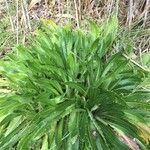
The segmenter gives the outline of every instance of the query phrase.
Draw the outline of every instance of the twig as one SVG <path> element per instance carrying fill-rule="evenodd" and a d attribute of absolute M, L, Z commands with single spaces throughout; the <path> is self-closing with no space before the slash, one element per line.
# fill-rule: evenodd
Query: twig
<path fill-rule="evenodd" d="M 67 15 L 69 15 L 69 0 L 67 0 Z M 68 23 L 70 19 L 68 17 Z"/>
<path fill-rule="evenodd" d="M 15 30 L 14 25 L 11 17 L 9 8 L 7 0 L 5 0 L 7 11 L 8 9 L 8 14 L 10 21 L 11 26 L 13 33 Z"/>
<path fill-rule="evenodd" d="M 143 24 L 145 27 L 147 19 L 148 11 L 147 7 L 149 6 L 149 0 L 146 0 L 146 8 L 144 18 L 144 22 Z"/>
<path fill-rule="evenodd" d="M 76 17 L 77 27 L 79 28 L 80 27 L 79 22 L 79 17 L 77 4 L 76 0 L 74 0 L 75 9 L 76 13 Z"/>
<path fill-rule="evenodd" d="M 128 13 L 127 22 L 130 30 L 132 21 L 133 15 L 133 0 L 130 0 L 129 3 L 129 9 Z"/>
<path fill-rule="evenodd" d="M 30 21 L 28 8 L 27 5 L 26 0 L 23 0 L 25 10 L 26 14 L 27 22 L 29 30 L 31 31 L 31 25 Z"/>
<path fill-rule="evenodd" d="M 16 34 L 17 46 L 19 43 L 19 2 L 20 1 L 16 0 Z M 17 53 L 18 55 L 18 52 Z"/>
<path fill-rule="evenodd" d="M 22 18 L 24 20 L 25 28 L 26 29 L 29 27 L 27 25 L 26 14 L 24 6 L 23 1 L 21 0 L 21 4 L 22 12 L 21 25 L 22 23 Z"/>
<path fill-rule="evenodd" d="M 60 0 L 58 0 L 58 13 L 61 14 L 61 10 L 60 7 L 61 9 L 61 4 Z"/>
<path fill-rule="evenodd" d="M 139 64 L 135 61 L 129 57 L 125 54 L 123 54 L 124 57 L 129 60 L 134 64 L 143 70 L 147 72 L 150 72 L 150 70 L 146 69 L 146 68 Z"/>
<path fill-rule="evenodd" d="M 79 14 L 79 20 L 81 20 L 82 16 L 81 12 L 82 14 L 81 7 L 81 0 L 77 0 L 79 1 L 79 8 L 78 6 Z"/>
<path fill-rule="evenodd" d="M 119 0 L 116 0 L 116 5 L 115 12 L 116 14 L 114 15 L 118 16 L 119 12 Z M 112 3 L 112 8 L 113 6 L 113 1 Z"/>

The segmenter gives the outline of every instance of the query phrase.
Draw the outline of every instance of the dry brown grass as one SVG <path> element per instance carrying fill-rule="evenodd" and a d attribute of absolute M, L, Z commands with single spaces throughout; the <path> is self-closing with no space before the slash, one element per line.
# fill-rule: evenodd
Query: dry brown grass
<path fill-rule="evenodd" d="M 82 26 L 83 22 L 84 22 L 85 18 L 90 18 L 95 21 L 97 22 L 101 22 L 112 15 L 114 10 L 117 8 L 117 0 L 0 0 L 1 7 L 0 10 L 0 17 L 2 17 L 3 13 L 3 8 L 8 10 L 7 11 L 7 15 L 10 17 L 15 17 L 20 20 L 20 24 L 24 24 L 25 27 L 31 28 L 30 26 L 29 19 L 32 20 L 40 20 L 41 18 L 45 18 L 52 19 L 56 22 L 60 24 L 68 22 L 73 22 L 77 25 Z M 149 27 L 150 15 L 149 16 L 150 10 L 150 0 L 118 0 L 119 2 L 119 11 L 118 15 L 120 20 L 120 24 L 128 27 L 131 28 L 139 26 L 144 27 Z M 11 16 L 10 11 L 12 8 L 13 10 L 12 5 L 15 5 L 16 13 Z M 18 15 L 21 18 L 17 18 Z M 13 26 L 11 21 L 10 24 Z"/>
<path fill-rule="evenodd" d="M 51 19 L 55 19 L 57 23 L 62 23 L 70 21 L 70 19 L 74 20 L 77 24 L 82 25 L 83 21 L 87 18 L 91 18 L 93 20 L 97 22 L 100 22 L 109 17 L 113 14 L 113 12 L 117 7 L 117 1 L 115 0 L 31 0 L 29 7 L 30 13 L 31 14 L 35 11 L 33 10 L 41 9 L 37 14 L 36 18 L 47 17 Z M 130 28 L 132 28 L 136 26 L 148 27 L 149 25 L 149 15 L 150 1 L 148 0 L 119 0 L 119 11 L 118 15 L 120 19 L 120 23 L 129 27 Z M 41 10 L 44 8 L 44 11 Z"/>

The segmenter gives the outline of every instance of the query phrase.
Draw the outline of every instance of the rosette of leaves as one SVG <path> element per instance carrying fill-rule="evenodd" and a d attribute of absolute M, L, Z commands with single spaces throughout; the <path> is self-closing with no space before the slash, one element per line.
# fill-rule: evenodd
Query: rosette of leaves
<path fill-rule="evenodd" d="M 122 48 L 117 37 L 118 33 L 118 25 L 116 16 L 110 21 L 98 26 L 91 22 L 89 31 L 79 29 L 74 30 L 67 26 L 61 27 L 57 26 L 50 21 L 45 22 L 48 24 L 38 31 L 35 39 L 30 46 L 26 47 L 21 46 L 8 57 L 5 58 L 5 61 L 1 61 L 1 71 L 9 84 L 10 93 L 0 98 L 0 147 L 5 150 L 10 149 L 25 150 L 30 149 L 53 150 L 126 150 L 131 149 L 131 146 L 126 144 L 122 139 L 122 136 L 125 135 L 132 139 L 134 139 L 141 149 L 147 149 L 146 143 L 141 135 L 141 128 L 139 128 L 139 124 L 148 122 L 150 104 L 149 103 L 150 94 L 148 89 L 144 86 L 144 82 L 148 77 L 148 72 L 142 69 L 124 56 L 121 50 Z M 120 51 L 112 53 L 116 44 Z"/>

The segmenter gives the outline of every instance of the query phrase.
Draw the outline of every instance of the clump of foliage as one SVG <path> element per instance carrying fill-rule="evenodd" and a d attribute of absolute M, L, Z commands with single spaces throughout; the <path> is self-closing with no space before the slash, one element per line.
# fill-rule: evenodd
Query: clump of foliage
<path fill-rule="evenodd" d="M 118 24 L 115 16 L 111 21 L 100 26 L 91 23 L 90 30 L 86 31 L 82 30 L 72 30 L 69 26 L 61 27 L 57 26 L 53 23 L 47 22 L 48 25 L 43 27 L 42 30 L 37 32 L 37 36 L 34 43 L 28 47 L 19 46 L 17 51 L 10 55 L 5 61 L 1 62 L 1 71 L 9 82 L 9 86 L 11 93 L 0 98 L 0 145 L 1 149 L 15 148 L 19 150 L 34 149 L 49 150 L 47 149 L 79 150 L 89 149 L 98 150 L 126 150 L 131 148 L 122 141 L 121 136 L 125 135 L 136 140 L 141 149 L 146 149 L 146 143 L 141 136 L 141 130 L 138 126 L 139 123 L 147 123 L 148 112 L 150 105 L 148 101 L 150 97 L 149 90 L 144 87 L 144 82 L 148 77 L 148 73 L 144 70 L 134 64 L 123 55 L 122 48 L 117 38 L 118 32 Z M 115 41 L 117 41 L 117 46 L 120 51 L 110 55 L 112 49 Z"/>

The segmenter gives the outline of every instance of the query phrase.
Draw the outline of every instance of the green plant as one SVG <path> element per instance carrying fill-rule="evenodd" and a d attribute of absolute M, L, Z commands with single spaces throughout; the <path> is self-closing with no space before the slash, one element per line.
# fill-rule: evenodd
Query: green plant
<path fill-rule="evenodd" d="M 141 132 L 138 123 L 146 123 L 149 112 L 150 105 L 148 101 L 150 97 L 149 90 L 145 88 L 143 83 L 148 76 L 147 72 L 134 64 L 122 54 L 122 48 L 117 38 L 118 32 L 118 24 L 115 16 L 112 20 L 99 26 L 91 22 L 89 31 L 73 30 L 69 26 L 59 27 L 50 21 L 47 22 L 47 26 L 44 26 L 41 31 L 37 31 L 37 36 L 35 42 L 27 48 L 19 46 L 18 51 L 7 57 L 5 61 L 1 61 L 1 71 L 9 82 L 9 87 L 12 91 L 9 95 L 1 96 L 0 103 L 0 145 L 1 149 L 16 148 L 19 150 L 36 149 L 46 150 L 50 149 L 77 150 L 91 149 L 96 150 L 126 150 L 131 148 L 122 141 L 121 136 L 125 134 L 131 138 L 135 139 L 142 149 L 146 149 L 146 144 L 140 135 Z M 120 51 L 112 55 L 112 50 L 115 45 L 115 40 Z"/>

